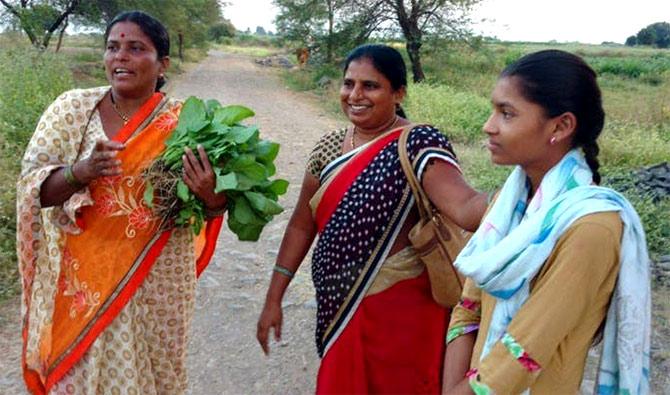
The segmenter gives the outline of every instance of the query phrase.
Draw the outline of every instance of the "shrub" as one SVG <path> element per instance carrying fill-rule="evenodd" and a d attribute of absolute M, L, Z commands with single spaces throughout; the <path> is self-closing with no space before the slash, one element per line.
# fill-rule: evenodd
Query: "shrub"
<path fill-rule="evenodd" d="M 15 184 L 20 168 L 21 156 L 42 112 L 60 93 L 73 87 L 72 74 L 60 56 L 47 53 L 40 53 L 29 48 L 13 48 L 5 51 L 0 51 L 0 89 L 0 165 L 0 173 L 4 175 L 0 181 L 0 301 L 18 290 L 15 251 L 16 214 L 15 209 Z"/>
<path fill-rule="evenodd" d="M 14 48 L 0 54 L 0 67 L 3 71 L 0 76 L 0 129 L 5 136 L 7 143 L 16 143 L 21 152 L 31 135 L 40 115 L 45 109 L 60 93 L 73 87 L 73 82 L 71 72 L 59 56 L 48 53 L 43 53 L 27 48 Z"/>

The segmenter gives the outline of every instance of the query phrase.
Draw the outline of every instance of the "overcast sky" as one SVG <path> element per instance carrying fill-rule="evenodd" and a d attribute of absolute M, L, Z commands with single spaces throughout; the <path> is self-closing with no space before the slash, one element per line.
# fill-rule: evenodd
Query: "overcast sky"
<path fill-rule="evenodd" d="M 670 23 L 670 0 L 487 0 L 483 0 L 473 15 L 473 20 L 487 19 L 474 25 L 472 29 L 479 33 L 497 37 L 502 40 L 513 41 L 546 41 L 596 43 L 607 41 L 623 43 L 628 36 L 635 34 L 642 28 L 654 22 L 666 21 Z M 267 30 L 276 31 L 273 21 L 277 11 L 270 0 L 227 0 L 231 4 L 223 10 L 225 15 L 240 31 L 249 28 L 254 32 L 257 26 L 262 26 Z"/>

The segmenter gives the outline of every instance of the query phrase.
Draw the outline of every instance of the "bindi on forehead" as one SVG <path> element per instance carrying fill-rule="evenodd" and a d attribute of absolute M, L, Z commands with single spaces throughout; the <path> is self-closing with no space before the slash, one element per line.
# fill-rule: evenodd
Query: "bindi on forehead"
<path fill-rule="evenodd" d="M 120 36 L 122 38 L 126 37 L 125 36 L 125 33 L 121 33 Z"/>

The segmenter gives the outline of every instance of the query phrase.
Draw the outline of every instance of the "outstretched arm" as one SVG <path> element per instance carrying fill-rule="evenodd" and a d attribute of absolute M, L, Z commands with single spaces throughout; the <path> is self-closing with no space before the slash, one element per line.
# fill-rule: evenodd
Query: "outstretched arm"
<path fill-rule="evenodd" d="M 445 215 L 462 228 L 469 231 L 475 231 L 479 225 L 487 207 L 487 194 L 476 191 L 467 183 L 458 169 L 445 161 L 434 160 L 434 163 L 427 168 L 423 176 L 422 185 L 431 202 Z"/>
<path fill-rule="evenodd" d="M 300 194 L 298 201 L 285 231 L 276 262 L 280 266 L 292 273 L 297 271 L 309 249 L 316 235 L 316 225 L 313 220 L 309 202 L 319 187 L 319 179 L 307 172 L 304 177 Z M 266 296 L 265 304 L 257 325 L 257 339 L 265 354 L 269 354 L 268 340 L 270 329 L 274 330 L 275 339 L 279 340 L 281 336 L 282 316 L 281 302 L 286 289 L 292 277 L 274 270 Z"/>

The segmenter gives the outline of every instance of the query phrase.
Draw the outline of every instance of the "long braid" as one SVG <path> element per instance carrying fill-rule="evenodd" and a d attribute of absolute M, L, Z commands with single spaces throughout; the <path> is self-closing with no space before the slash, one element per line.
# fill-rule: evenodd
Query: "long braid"
<path fill-rule="evenodd" d="M 600 149 L 598 145 L 597 141 L 593 140 L 582 144 L 582 148 L 585 156 L 585 159 L 591 170 L 593 174 L 593 179 L 595 183 L 599 185 L 601 181 L 601 177 L 599 171 L 600 164 L 597 157 L 599 153 Z"/>

